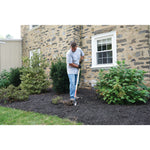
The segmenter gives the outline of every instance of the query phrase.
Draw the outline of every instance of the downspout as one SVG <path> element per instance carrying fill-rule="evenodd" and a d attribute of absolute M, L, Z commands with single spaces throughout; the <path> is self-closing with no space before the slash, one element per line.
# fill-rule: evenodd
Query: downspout
<path fill-rule="evenodd" d="M 1 72 L 1 43 L 0 45 L 0 74 Z"/>
<path fill-rule="evenodd" d="M 148 34 L 149 32 L 148 36 L 149 40 L 148 39 L 149 43 L 148 42 L 149 45 L 149 51 L 148 49 L 149 56 L 150 58 L 150 25 L 148 25 L 148 32 L 149 30 Z M 150 77 L 150 63 L 149 65 L 149 79 Z M 150 79 L 149 80 L 150 82 Z"/>
<path fill-rule="evenodd" d="M 80 25 L 80 33 L 79 37 L 80 41 L 80 47 L 82 47 L 82 25 Z"/>
<path fill-rule="evenodd" d="M 148 31 L 149 35 L 148 37 L 149 39 L 149 44 L 148 42 L 149 46 L 149 51 L 150 51 L 150 25 L 148 25 L 148 27 L 149 33 Z M 150 56 L 150 52 L 149 52 L 149 56 Z"/>

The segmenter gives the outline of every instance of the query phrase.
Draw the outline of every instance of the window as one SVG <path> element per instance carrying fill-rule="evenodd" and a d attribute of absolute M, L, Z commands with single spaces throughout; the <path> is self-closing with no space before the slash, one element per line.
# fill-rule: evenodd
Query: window
<path fill-rule="evenodd" d="M 92 37 L 92 68 L 100 68 L 111 67 L 117 65 L 116 60 L 117 62 L 116 53 L 116 31 L 112 31 L 112 32 L 100 34 L 93 36 Z"/>
<path fill-rule="evenodd" d="M 37 51 L 38 54 L 40 54 L 40 49 L 35 49 L 37 50 L 31 50 L 30 53 L 30 59 L 31 61 L 31 57 L 33 56 L 33 53 Z"/>
<path fill-rule="evenodd" d="M 40 49 L 35 49 L 37 50 L 31 50 L 30 53 L 30 57 L 29 55 L 30 61 L 31 64 L 31 58 L 33 55 L 33 53 L 37 51 L 38 54 L 40 54 Z"/>
<path fill-rule="evenodd" d="M 39 25 L 29 25 L 29 29 L 31 30 L 35 28 L 39 27 Z"/>

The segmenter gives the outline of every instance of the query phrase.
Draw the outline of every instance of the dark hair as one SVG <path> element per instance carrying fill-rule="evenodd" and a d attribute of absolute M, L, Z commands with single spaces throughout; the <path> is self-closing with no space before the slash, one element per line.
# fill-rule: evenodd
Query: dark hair
<path fill-rule="evenodd" d="M 76 47 L 78 45 L 74 42 L 72 42 L 71 45 L 71 47 Z"/>

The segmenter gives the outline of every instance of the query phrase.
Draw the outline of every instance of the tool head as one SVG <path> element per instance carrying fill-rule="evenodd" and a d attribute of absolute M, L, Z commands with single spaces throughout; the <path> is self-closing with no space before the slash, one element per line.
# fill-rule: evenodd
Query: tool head
<path fill-rule="evenodd" d="M 74 106 L 77 106 L 77 101 L 75 99 L 74 104 Z"/>

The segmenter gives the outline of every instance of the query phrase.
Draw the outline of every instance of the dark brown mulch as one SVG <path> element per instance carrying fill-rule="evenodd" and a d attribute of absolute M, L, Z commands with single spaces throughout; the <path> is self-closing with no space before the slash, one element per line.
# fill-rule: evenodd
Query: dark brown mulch
<path fill-rule="evenodd" d="M 82 99 L 78 100 L 78 105 L 76 106 L 69 106 L 62 104 L 55 105 L 51 103 L 52 98 L 57 95 L 53 90 L 51 90 L 47 93 L 36 95 L 32 95 L 30 96 L 28 101 L 20 102 L 14 102 L 10 104 L 0 104 L 2 106 L 15 108 L 27 111 L 31 111 L 46 114 L 52 115 L 56 115 L 62 118 L 68 118 L 71 120 L 78 121 L 76 122 L 81 122 L 86 125 L 150 125 L 150 101 L 146 104 L 138 105 L 109 105 L 102 101 L 97 99 L 97 98 L 93 90 L 81 89 L 80 88 L 78 95 L 80 97 L 82 97 Z M 64 100 L 65 100 L 69 98 L 69 94 L 62 94 L 58 96 L 62 96 Z"/>

